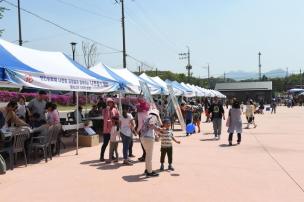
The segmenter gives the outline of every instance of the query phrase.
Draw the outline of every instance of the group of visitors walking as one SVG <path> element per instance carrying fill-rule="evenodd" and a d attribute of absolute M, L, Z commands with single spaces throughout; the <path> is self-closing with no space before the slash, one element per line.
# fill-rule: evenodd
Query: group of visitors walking
<path fill-rule="evenodd" d="M 242 116 L 244 113 L 247 120 L 247 125 L 244 129 L 249 129 L 252 124 L 255 129 L 258 126 L 255 122 L 255 114 L 257 109 L 252 99 L 248 100 L 245 108 L 243 102 L 242 103 L 236 99 L 233 99 L 231 107 L 229 110 L 229 101 L 224 102 L 217 97 L 215 97 L 211 99 L 206 98 L 203 102 L 203 106 L 199 103 L 194 103 L 193 101 L 189 101 L 188 104 L 184 102 L 181 103 L 181 108 L 184 118 L 186 122 L 186 125 L 193 124 L 198 128 L 198 132 L 202 131 L 200 127 L 202 113 L 205 111 L 206 123 L 212 122 L 213 128 L 214 137 L 216 140 L 220 140 L 222 131 L 222 122 L 226 120 L 227 131 L 229 135 L 228 140 L 229 145 L 232 145 L 233 133 L 237 133 L 237 143 L 240 144 L 241 142 L 242 126 Z M 273 113 L 277 112 L 274 103 L 272 103 Z M 260 103 L 259 110 L 261 110 L 261 105 L 264 109 L 264 105 Z M 225 113 L 225 107 L 229 111 Z M 189 135 L 188 130 L 186 135 Z"/>
<path fill-rule="evenodd" d="M 154 144 L 160 138 L 161 144 L 160 164 L 161 162 L 160 170 L 164 170 L 164 165 L 165 157 L 168 156 L 168 169 L 172 171 L 174 169 L 172 164 L 173 160 L 172 154 L 173 156 L 172 142 L 181 143 L 174 138 L 172 130 L 170 129 L 171 123 L 170 119 L 161 120 L 161 119 L 158 109 L 149 109 L 149 107 L 144 107 L 144 102 L 139 101 L 138 111 L 136 115 L 137 121 L 131 113 L 131 107 L 127 105 L 122 105 L 122 114 L 120 114 L 112 98 L 106 98 L 106 106 L 101 111 L 103 118 L 103 142 L 100 153 L 100 161 L 108 163 L 115 163 L 119 161 L 118 144 L 120 140 L 122 141 L 123 165 L 132 166 L 135 162 L 129 158 L 134 157 L 130 152 L 130 148 L 132 147 L 133 135 L 138 136 L 142 146 L 143 154 L 138 160 L 144 162 L 146 168 L 144 172 L 147 177 L 154 177 L 160 175 L 152 170 L 152 164 Z M 109 155 L 109 159 L 105 161 L 105 150 L 110 142 Z"/>

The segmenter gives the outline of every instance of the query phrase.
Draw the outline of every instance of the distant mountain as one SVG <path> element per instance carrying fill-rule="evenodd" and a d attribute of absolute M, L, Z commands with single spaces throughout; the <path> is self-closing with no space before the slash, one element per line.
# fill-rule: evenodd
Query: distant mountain
<path fill-rule="evenodd" d="M 265 73 L 266 77 L 271 78 L 281 78 L 286 76 L 287 72 L 285 70 L 281 69 L 274 69 L 276 70 L 272 70 L 270 71 Z"/>
<path fill-rule="evenodd" d="M 241 71 L 233 71 L 226 73 L 226 78 L 229 78 L 237 80 L 252 79 L 258 79 L 259 76 L 257 72 L 249 72 L 243 71 L 239 70 Z M 282 69 L 277 69 L 262 73 L 262 77 L 264 75 L 269 78 L 278 78 L 285 77 L 286 75 L 286 71 Z"/>

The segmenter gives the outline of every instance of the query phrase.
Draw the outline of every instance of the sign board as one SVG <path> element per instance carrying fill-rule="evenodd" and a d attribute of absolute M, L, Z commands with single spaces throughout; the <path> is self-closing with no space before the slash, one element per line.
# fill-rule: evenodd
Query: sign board
<path fill-rule="evenodd" d="M 140 84 L 141 90 L 146 101 L 149 102 L 150 106 L 150 108 L 155 109 L 157 108 L 155 103 L 154 102 L 153 98 L 150 92 L 150 90 L 146 83 L 140 80 Z"/>
<path fill-rule="evenodd" d="M 183 116 L 182 117 L 182 113 L 179 105 L 173 90 L 172 86 L 168 84 L 167 87 L 169 92 L 169 96 L 173 105 L 178 118 L 181 125 L 181 129 L 184 130 L 186 129 L 186 127 Z"/>
<path fill-rule="evenodd" d="M 75 77 L 60 76 L 60 72 L 58 72 L 58 75 L 47 75 L 43 73 L 39 72 L 33 72 L 17 71 L 5 69 L 5 75 L 7 80 L 19 85 L 35 88 L 40 88 L 52 90 L 74 91 L 89 92 L 113 92 L 118 88 L 118 84 L 110 81 L 103 81 L 95 79 L 87 79 Z"/>

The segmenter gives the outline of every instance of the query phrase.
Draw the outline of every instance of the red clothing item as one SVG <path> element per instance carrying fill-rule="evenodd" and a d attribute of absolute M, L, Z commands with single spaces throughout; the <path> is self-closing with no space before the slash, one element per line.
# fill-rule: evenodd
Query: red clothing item
<path fill-rule="evenodd" d="M 103 134 L 110 134 L 112 127 L 113 123 L 112 125 L 112 120 L 115 116 L 118 120 L 119 116 L 119 113 L 117 109 L 115 107 L 111 109 L 107 107 L 108 108 L 106 108 L 102 110 L 103 122 L 104 122 L 103 127 Z"/>

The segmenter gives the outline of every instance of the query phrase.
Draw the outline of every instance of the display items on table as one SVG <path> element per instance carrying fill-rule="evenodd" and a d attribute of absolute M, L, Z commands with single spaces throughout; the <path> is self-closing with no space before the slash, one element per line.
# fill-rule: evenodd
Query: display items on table
<path fill-rule="evenodd" d="M 79 146 L 85 147 L 89 147 L 98 146 L 99 144 L 99 135 L 97 134 L 95 135 L 79 135 Z"/>

